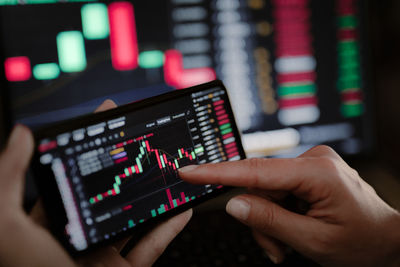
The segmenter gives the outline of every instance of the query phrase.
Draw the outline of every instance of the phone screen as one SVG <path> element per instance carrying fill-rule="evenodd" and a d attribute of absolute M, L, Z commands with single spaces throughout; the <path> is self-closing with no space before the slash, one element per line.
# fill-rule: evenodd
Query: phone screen
<path fill-rule="evenodd" d="M 161 101 L 156 98 L 145 105 L 138 103 L 127 105 L 134 108 L 123 114 L 116 110 L 107 118 L 82 127 L 82 122 L 70 124 L 76 126 L 64 131 L 57 130 L 48 136 L 42 134 L 37 147 L 38 161 L 40 166 L 38 176 L 45 168 L 51 175 L 61 196 L 66 219 L 64 232 L 70 245 L 77 251 L 85 250 L 92 245 L 108 239 L 181 206 L 187 205 L 214 192 L 222 189 L 221 185 L 194 185 L 184 182 L 179 178 L 177 170 L 185 165 L 238 160 L 245 157 L 225 88 L 219 83 L 212 83 L 208 86 L 180 91 Z M 133 107 L 140 104 L 140 108 Z"/>

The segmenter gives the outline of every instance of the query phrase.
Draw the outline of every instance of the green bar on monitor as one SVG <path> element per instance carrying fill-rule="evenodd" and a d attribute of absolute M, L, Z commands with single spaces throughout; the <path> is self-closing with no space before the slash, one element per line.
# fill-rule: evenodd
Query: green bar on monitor
<path fill-rule="evenodd" d="M 157 215 L 156 211 L 154 210 L 155 209 L 151 210 L 152 217 L 156 217 Z"/>
<path fill-rule="evenodd" d="M 82 25 L 83 34 L 85 38 L 91 40 L 104 39 L 109 36 L 109 28 L 108 13 L 106 4 L 102 3 L 93 3 L 84 5 L 81 9 Z"/>
<path fill-rule="evenodd" d="M 161 153 L 159 157 L 163 168 L 167 167 L 166 166 L 162 155 Z"/>
<path fill-rule="evenodd" d="M 59 1 L 55 0 L 25 0 L 25 3 L 28 4 L 47 4 L 56 3 Z"/>
<path fill-rule="evenodd" d="M 229 123 L 227 123 L 222 125 L 221 124 L 220 129 L 221 131 L 231 127 L 231 124 Z"/>
<path fill-rule="evenodd" d="M 58 55 L 59 63 L 61 71 L 68 73 L 73 72 L 79 72 L 84 71 L 87 65 L 84 40 L 82 33 L 78 31 L 64 31 L 66 32 L 61 32 L 56 36 Z"/>
<path fill-rule="evenodd" d="M 35 79 L 40 80 L 49 80 L 58 78 L 60 74 L 60 70 L 57 64 L 55 63 L 42 63 L 44 64 L 39 64 L 34 66 L 33 69 L 33 75 Z"/>
<path fill-rule="evenodd" d="M 136 158 L 136 162 L 140 173 L 144 172 L 143 171 L 142 165 L 140 160 L 138 159 L 140 158 Z"/>
<path fill-rule="evenodd" d="M 145 51 L 139 54 L 139 66 L 142 68 L 159 68 L 163 66 L 164 62 L 164 53 L 158 50 L 155 50 L 151 51 Z"/>
<path fill-rule="evenodd" d="M 224 135 L 233 131 L 231 130 L 233 129 L 229 128 L 227 129 L 226 129 L 222 131 L 221 132 L 222 135 Z"/>
<path fill-rule="evenodd" d="M 118 194 L 120 193 L 120 189 L 118 185 L 118 184 L 113 183 L 115 184 L 113 185 L 115 193 Z"/>
<path fill-rule="evenodd" d="M 345 16 L 339 17 L 338 21 L 339 27 L 344 28 L 353 28 L 357 27 L 357 20 L 355 16 L 349 15 L 347 16 Z"/>
<path fill-rule="evenodd" d="M 165 212 L 166 211 L 163 203 L 160 207 L 159 209 L 158 207 L 158 213 L 161 214 Z"/>
<path fill-rule="evenodd" d="M 304 95 L 315 94 L 316 90 L 316 88 L 315 84 L 311 83 L 309 84 L 297 84 L 282 86 L 278 87 L 278 92 L 279 96 L 302 95 Z"/>
<path fill-rule="evenodd" d="M 341 111 L 343 116 L 347 118 L 360 116 L 363 112 L 363 107 L 362 103 L 346 103 L 341 106 Z"/>
<path fill-rule="evenodd" d="M 195 153 L 198 154 L 204 151 L 204 149 L 202 146 L 200 147 L 195 148 Z"/>
<path fill-rule="evenodd" d="M 18 4 L 18 0 L 0 0 L 0 6 L 11 5 L 16 5 Z"/>

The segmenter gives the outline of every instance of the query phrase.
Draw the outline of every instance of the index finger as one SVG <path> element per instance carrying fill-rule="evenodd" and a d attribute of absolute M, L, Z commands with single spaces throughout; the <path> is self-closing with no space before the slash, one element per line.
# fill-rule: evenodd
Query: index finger
<path fill-rule="evenodd" d="M 194 165 L 180 169 L 179 174 L 182 179 L 188 182 L 198 184 L 222 184 L 222 185 L 258 188 L 266 190 L 278 190 L 289 191 L 297 196 L 307 200 L 314 201 L 311 193 L 327 187 L 326 184 L 329 179 L 326 179 L 327 173 L 324 163 L 325 159 L 311 158 L 279 159 L 267 159 L 256 158 L 239 161 L 231 162 L 226 162 L 215 164 Z"/>

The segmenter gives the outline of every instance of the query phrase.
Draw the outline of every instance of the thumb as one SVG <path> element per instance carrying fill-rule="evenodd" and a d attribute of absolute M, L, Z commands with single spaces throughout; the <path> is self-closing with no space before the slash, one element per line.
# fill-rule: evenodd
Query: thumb
<path fill-rule="evenodd" d="M 321 228 L 320 222 L 313 218 L 291 212 L 268 200 L 257 196 L 245 194 L 233 198 L 227 203 L 226 212 L 245 224 L 257 230 L 262 233 L 272 237 L 281 241 L 300 251 L 303 246 L 313 240 L 316 234 L 318 234 L 317 229 Z"/>
<path fill-rule="evenodd" d="M 29 164 L 32 155 L 34 144 L 33 138 L 31 132 L 27 127 L 20 125 L 16 125 L 11 134 L 7 145 L 0 158 L 0 189 L 1 195 L 9 196 L 17 201 L 21 201 L 25 174 Z"/>

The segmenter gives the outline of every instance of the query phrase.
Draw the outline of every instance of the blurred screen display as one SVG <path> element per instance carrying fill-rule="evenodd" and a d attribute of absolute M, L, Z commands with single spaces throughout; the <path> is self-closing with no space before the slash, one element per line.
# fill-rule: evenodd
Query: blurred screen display
<path fill-rule="evenodd" d="M 19 122 L 34 127 L 92 112 L 104 99 L 111 98 L 119 105 L 216 79 L 222 79 L 228 89 L 239 128 L 243 133 L 243 143 L 247 152 L 256 155 L 298 154 L 317 144 L 328 144 L 343 154 L 359 154 L 370 149 L 369 98 L 365 76 L 366 57 L 363 14 L 365 2 L 352 0 L 209 0 L 156 0 L 110 1 L 0 0 L 0 13 L 2 52 L 10 115 L 13 122 Z"/>

